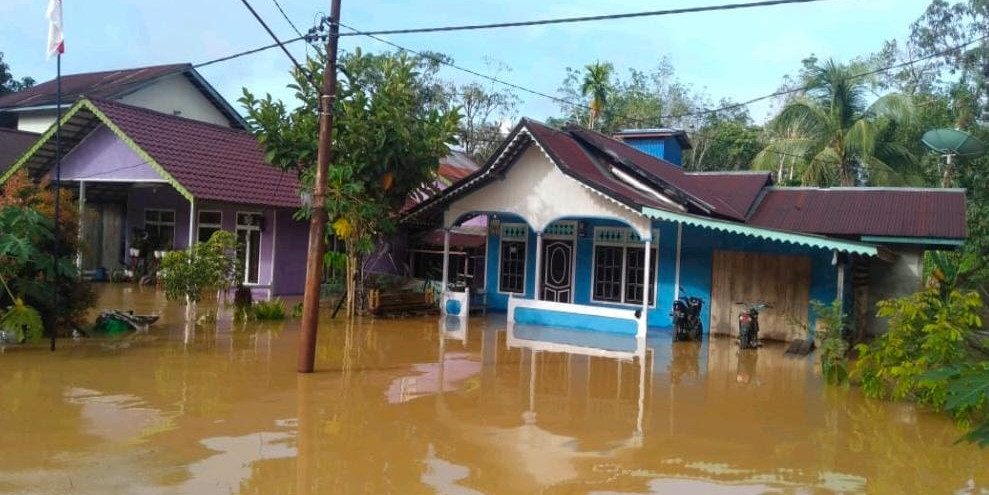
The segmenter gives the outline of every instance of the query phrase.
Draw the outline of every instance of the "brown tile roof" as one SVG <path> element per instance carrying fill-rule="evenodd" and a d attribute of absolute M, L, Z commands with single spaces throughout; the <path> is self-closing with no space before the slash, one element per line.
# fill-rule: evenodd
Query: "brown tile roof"
<path fill-rule="evenodd" d="M 791 231 L 836 236 L 877 236 L 959 239 L 966 238 L 966 199 L 964 190 L 956 189 L 862 188 L 770 188 L 766 193 L 749 220 L 752 225 Z"/>
<path fill-rule="evenodd" d="M 153 66 L 129 69 L 66 75 L 61 78 L 63 103 L 71 103 L 83 96 L 98 98 L 113 98 L 134 90 L 150 81 L 166 75 L 183 72 L 192 68 L 190 63 Z M 56 104 L 56 80 L 51 80 L 16 93 L 0 96 L 0 110 L 8 108 L 52 105 Z"/>
<path fill-rule="evenodd" d="M 25 152 L 35 143 L 41 134 L 10 129 L 0 128 L 0 176 Z"/>
<path fill-rule="evenodd" d="M 252 133 L 109 101 L 89 100 L 130 138 L 136 145 L 147 153 L 198 200 L 210 200 L 281 207 L 298 207 L 300 203 L 298 179 L 295 174 L 282 172 L 265 161 L 263 152 Z"/>

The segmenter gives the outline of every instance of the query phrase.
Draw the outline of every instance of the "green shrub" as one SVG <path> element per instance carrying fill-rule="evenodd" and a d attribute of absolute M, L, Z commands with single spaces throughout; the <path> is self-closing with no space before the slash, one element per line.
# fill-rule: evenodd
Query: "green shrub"
<path fill-rule="evenodd" d="M 303 314 L 303 302 L 299 302 L 292 306 L 291 314 L 291 318 L 296 319 L 301 318 Z"/>
<path fill-rule="evenodd" d="M 945 409 L 948 396 L 948 378 L 943 375 L 933 375 L 928 372 L 966 361 L 969 353 L 966 341 L 973 331 L 980 329 L 982 324 L 979 312 L 983 302 L 977 292 L 954 290 L 944 293 L 941 287 L 935 286 L 906 297 L 878 302 L 878 316 L 890 319 L 889 330 L 868 345 L 862 344 L 855 346 L 860 355 L 854 371 L 867 396 L 876 398 L 911 399 L 939 410 Z"/>
<path fill-rule="evenodd" d="M 0 329 L 11 334 L 16 342 L 35 342 L 41 339 L 44 327 L 42 319 L 39 313 L 33 308 L 26 305 L 20 298 L 16 298 L 13 305 L 7 308 L 5 312 L 0 313 Z"/>
<path fill-rule="evenodd" d="M 224 231 L 216 231 L 207 242 L 197 242 L 189 251 L 173 251 L 166 253 L 161 263 L 159 278 L 163 285 L 167 298 L 171 300 L 185 299 L 189 302 L 197 302 L 208 292 L 228 289 L 236 278 L 238 273 L 238 262 L 235 255 L 236 238 L 232 233 Z"/>
<path fill-rule="evenodd" d="M 982 361 L 977 363 L 961 363 L 945 367 L 926 374 L 922 378 L 926 380 L 946 382 L 946 392 L 944 409 L 957 419 L 966 424 L 973 422 L 977 423 L 961 440 L 977 443 L 982 447 L 989 446 L 989 415 L 986 410 L 989 399 L 989 362 Z"/>
<path fill-rule="evenodd" d="M 850 346 L 843 336 L 848 333 L 849 320 L 844 313 L 842 300 L 835 300 L 829 305 L 815 300 L 810 303 L 815 315 L 815 333 L 821 336 L 821 345 L 820 349 L 822 373 L 827 383 L 833 385 L 842 385 L 847 383 L 848 379 L 847 353 Z"/>
<path fill-rule="evenodd" d="M 268 301 L 256 301 L 253 307 L 253 316 L 258 320 L 281 320 L 285 319 L 286 313 L 286 309 L 284 303 L 278 298 Z"/>

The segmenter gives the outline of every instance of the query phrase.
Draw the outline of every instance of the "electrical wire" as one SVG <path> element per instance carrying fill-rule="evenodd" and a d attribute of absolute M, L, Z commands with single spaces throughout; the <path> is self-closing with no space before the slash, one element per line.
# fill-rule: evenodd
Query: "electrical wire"
<path fill-rule="evenodd" d="M 526 21 L 435 27 L 396 29 L 369 31 L 361 34 L 368 35 L 385 35 L 444 32 L 491 29 L 533 26 L 542 25 L 586 22 L 672 15 L 757 8 L 789 4 L 804 4 L 825 1 L 829 0 L 766 0 L 757 2 L 705 6 L 614 14 L 561 18 L 556 18 Z M 359 34 L 353 33 L 347 33 L 340 36 L 354 36 Z"/>

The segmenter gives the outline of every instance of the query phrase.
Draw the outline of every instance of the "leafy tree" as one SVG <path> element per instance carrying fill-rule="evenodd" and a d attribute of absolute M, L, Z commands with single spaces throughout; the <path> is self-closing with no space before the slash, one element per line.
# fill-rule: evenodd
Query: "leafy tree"
<path fill-rule="evenodd" d="M 501 130 L 501 121 L 514 119 L 519 99 L 514 93 L 508 90 L 497 90 L 485 87 L 477 83 L 469 83 L 461 86 L 451 85 L 449 92 L 454 95 L 452 102 L 460 107 L 462 114 L 461 123 L 457 138 L 460 146 L 466 154 L 479 163 L 485 162 L 501 143 L 503 136 Z"/>
<path fill-rule="evenodd" d="M 805 66 L 802 76 L 807 91 L 790 101 L 768 126 L 772 134 L 771 140 L 753 161 L 753 168 L 764 170 L 779 170 L 780 157 L 794 157 L 803 167 L 802 182 L 809 185 L 831 185 L 852 186 L 865 183 L 879 184 L 904 183 L 910 178 L 914 159 L 901 144 L 884 138 L 891 127 L 913 119 L 913 104 L 908 96 L 894 93 L 884 95 L 870 105 L 867 98 L 867 84 L 855 75 L 861 71 L 854 65 L 842 65 L 832 60 L 820 63 L 813 59 Z"/>
<path fill-rule="evenodd" d="M 83 327 L 87 310 L 95 304 L 96 296 L 89 284 L 80 279 L 75 262 L 76 254 L 80 248 L 78 236 L 78 209 L 70 194 L 61 193 L 57 258 L 53 260 L 54 242 L 54 193 L 47 178 L 37 182 L 31 180 L 25 170 L 21 170 L 8 179 L 0 193 L 0 273 L 7 281 L 13 294 L 41 314 L 47 327 L 63 332 L 69 329 Z M 0 308 L 14 305 L 16 301 L 7 294 L 0 292 Z M 57 309 L 59 321 L 52 321 Z M 53 296 L 57 292 L 57 307 Z"/>
<path fill-rule="evenodd" d="M 340 80 L 335 101 L 333 159 L 328 176 L 328 216 L 333 232 L 344 241 L 348 257 L 348 314 L 356 312 L 358 270 L 361 257 L 373 249 L 376 236 L 393 230 L 393 215 L 402 205 L 409 194 L 434 176 L 439 159 L 447 154 L 459 131 L 460 116 L 457 108 L 452 108 L 435 79 L 438 68 L 437 57 L 429 54 L 413 57 L 403 53 L 366 54 L 358 49 L 339 58 Z M 266 151 L 266 158 L 277 168 L 299 171 L 304 189 L 312 187 L 318 139 L 318 106 L 319 88 L 312 82 L 321 80 L 326 61 L 325 54 L 320 52 L 308 58 L 303 71 L 293 70 L 294 83 L 288 86 L 296 91 L 296 105 L 293 109 L 269 96 L 258 98 L 245 88 L 241 100 L 253 131 Z"/>
<path fill-rule="evenodd" d="M 236 253 L 236 238 L 233 233 L 221 230 L 216 232 L 205 242 L 196 242 L 190 250 L 173 251 L 167 252 L 161 262 L 159 276 L 167 298 L 171 300 L 185 299 L 187 304 L 199 302 L 207 293 L 228 290 L 236 280 L 242 279 Z"/>
<path fill-rule="evenodd" d="M 763 132 L 760 127 L 752 125 L 747 112 L 730 115 L 711 115 L 707 117 L 701 127 L 688 133 L 693 147 L 684 157 L 684 166 L 689 169 L 705 171 L 724 170 L 747 170 L 750 164 L 762 148 L 760 137 Z M 723 101 L 721 107 L 729 102 Z"/>
<path fill-rule="evenodd" d="M 4 54 L 0 51 L 0 96 L 21 91 L 35 85 L 35 80 L 30 77 L 24 77 L 20 79 L 15 78 L 11 72 L 8 64 L 3 59 Z"/>
<path fill-rule="evenodd" d="M 611 89 L 610 78 L 614 68 L 612 64 L 608 63 L 594 62 L 596 63 L 586 65 L 584 74 L 580 89 L 582 96 L 590 98 L 590 106 L 587 123 L 589 128 L 594 128 L 596 122 L 598 118 L 603 112 L 607 105 L 608 96 Z"/>

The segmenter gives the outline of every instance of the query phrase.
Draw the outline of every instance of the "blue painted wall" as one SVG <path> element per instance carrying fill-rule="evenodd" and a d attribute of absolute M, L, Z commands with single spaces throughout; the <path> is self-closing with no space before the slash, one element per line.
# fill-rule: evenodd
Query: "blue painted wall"
<path fill-rule="evenodd" d="M 682 149 L 678 141 L 673 137 L 657 138 L 659 137 L 645 138 L 626 137 L 623 138 L 625 143 L 642 151 L 680 166 L 682 163 Z"/>
<path fill-rule="evenodd" d="M 684 225 L 680 283 L 686 294 L 701 297 L 705 302 L 702 317 L 706 332 L 710 327 L 710 308 L 713 254 L 714 250 L 744 251 L 768 254 L 803 255 L 811 258 L 811 298 L 827 303 L 833 301 L 837 285 L 837 278 L 831 251 L 764 240 Z M 674 285 L 675 275 L 677 226 L 668 222 L 655 222 L 653 242 L 658 248 L 658 265 L 654 260 L 650 263 L 657 271 L 657 295 L 655 303 L 649 310 L 648 321 L 651 327 L 671 327 L 670 308 L 676 293 Z M 577 238 L 574 303 L 608 307 L 637 309 L 640 305 L 608 304 L 591 302 L 593 250 L 593 229 L 599 226 L 628 227 L 623 223 L 609 220 L 587 219 L 586 236 Z M 492 311 L 507 310 L 507 295 L 497 293 L 499 246 L 499 236 L 490 234 L 488 241 L 487 280 L 492 281 L 488 285 L 488 306 Z M 532 298 L 535 280 L 535 236 L 530 228 L 527 256 L 526 298 Z M 522 222 L 509 218 L 502 218 L 502 222 Z M 807 320 L 813 325 L 813 314 L 807 314 Z M 846 272 L 846 280 L 850 281 L 851 272 Z"/>

